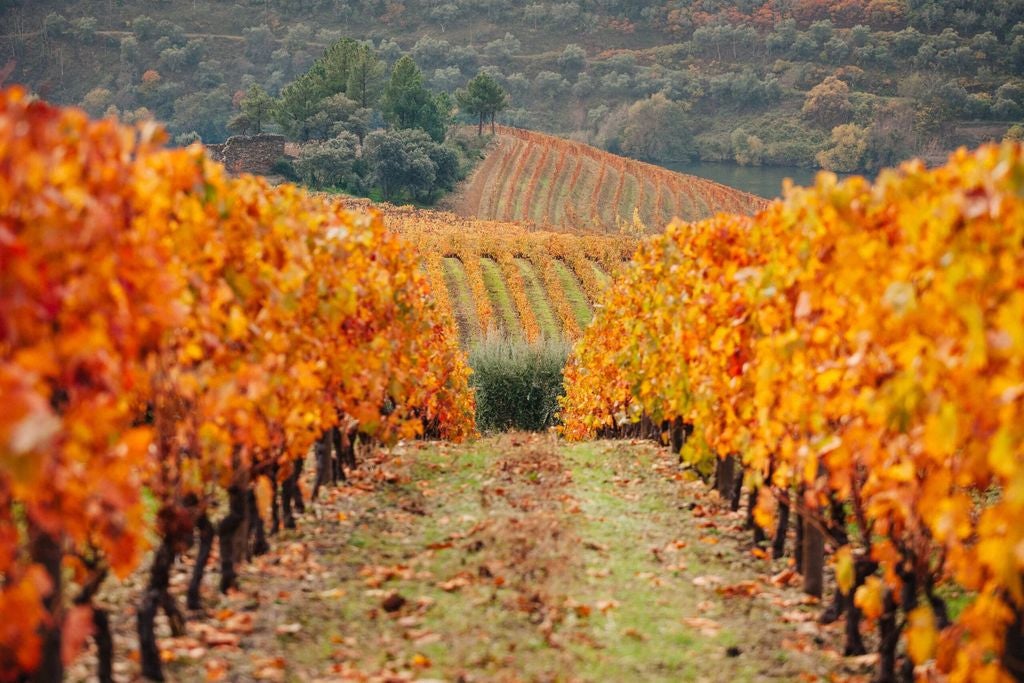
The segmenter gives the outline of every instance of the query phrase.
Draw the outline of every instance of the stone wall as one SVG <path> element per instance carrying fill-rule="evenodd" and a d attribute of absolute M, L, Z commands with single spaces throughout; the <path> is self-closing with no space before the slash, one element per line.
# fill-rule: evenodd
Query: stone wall
<path fill-rule="evenodd" d="M 266 175 L 271 173 L 272 166 L 285 155 L 285 137 L 277 134 L 262 134 L 251 136 L 231 136 L 225 143 L 206 145 L 211 157 L 220 162 L 232 173 L 248 173 Z"/>

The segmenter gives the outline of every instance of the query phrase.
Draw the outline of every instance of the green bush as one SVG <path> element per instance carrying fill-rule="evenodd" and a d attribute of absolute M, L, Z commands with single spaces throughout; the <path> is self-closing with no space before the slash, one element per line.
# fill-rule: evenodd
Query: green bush
<path fill-rule="evenodd" d="M 570 349 L 569 344 L 556 340 L 546 340 L 533 344 L 507 339 L 498 335 L 489 335 L 472 347 L 469 354 L 469 362 L 473 370 L 471 381 L 476 393 L 476 420 L 478 429 L 483 432 L 513 429 L 540 431 L 553 425 L 558 407 L 557 398 L 562 392 L 562 371 Z"/>

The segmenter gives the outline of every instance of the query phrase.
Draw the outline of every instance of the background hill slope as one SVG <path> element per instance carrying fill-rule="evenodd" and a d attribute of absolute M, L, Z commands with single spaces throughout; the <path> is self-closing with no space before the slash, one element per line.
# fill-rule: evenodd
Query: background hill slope
<path fill-rule="evenodd" d="M 617 0 L 511 3 L 500 0 L 61 0 L 0 0 L 0 64 L 14 63 L 13 80 L 25 83 L 53 102 L 82 103 L 95 115 L 114 107 L 129 118 L 142 108 L 170 124 L 173 134 L 197 131 L 207 143 L 223 139 L 240 91 L 257 82 L 273 95 L 309 67 L 327 45 L 344 36 L 367 40 L 390 65 L 405 52 L 419 63 L 432 88 L 452 92 L 480 70 L 492 72 L 511 95 L 512 108 L 501 119 L 507 124 L 560 134 L 637 158 L 727 160 L 746 165 L 823 166 L 838 171 L 873 170 L 918 154 L 940 160 L 952 147 L 1000 137 L 1024 117 L 1024 4 L 1018 0 L 660 0 L 654 3 Z"/>
<path fill-rule="evenodd" d="M 697 221 L 718 212 L 753 213 L 767 205 L 766 201 L 753 195 L 700 178 L 670 171 L 660 167 L 611 154 L 584 144 L 516 128 L 500 127 L 483 163 L 448 202 L 454 212 L 463 216 L 502 221 L 514 221 L 551 229 L 618 231 L 621 225 L 631 230 L 635 217 L 649 228 L 657 230 L 674 217 Z"/>

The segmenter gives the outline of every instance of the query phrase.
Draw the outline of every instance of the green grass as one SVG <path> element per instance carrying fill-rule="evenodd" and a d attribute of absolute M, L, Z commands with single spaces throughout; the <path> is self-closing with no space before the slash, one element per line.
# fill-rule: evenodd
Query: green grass
<path fill-rule="evenodd" d="M 444 257 L 443 262 L 443 267 L 446 284 L 448 288 L 460 334 L 460 338 L 464 345 L 478 334 L 479 326 L 467 274 L 461 261 L 454 257 Z"/>
<path fill-rule="evenodd" d="M 541 224 L 543 220 L 551 183 L 557 181 L 554 172 L 561 151 L 554 148 L 548 155 L 543 168 L 540 173 L 532 200 L 532 206 L 525 207 L 526 219 Z"/>
<path fill-rule="evenodd" d="M 693 502 L 708 505 L 704 487 L 665 476 L 675 461 L 651 446 L 604 442 L 567 445 L 550 435 L 514 433 L 464 444 L 405 444 L 379 459 L 379 467 L 393 477 L 368 491 L 322 496 L 315 515 L 302 516 L 298 529 L 284 535 L 273 555 L 242 567 L 242 593 L 226 597 L 209 590 L 210 622 L 216 610 L 253 611 L 253 631 L 243 636 L 240 648 L 217 651 L 240 681 L 256 679 L 259 659 L 278 656 L 284 661 L 283 681 L 356 679 L 579 681 L 791 681 L 808 672 L 824 679 L 846 665 L 821 653 L 841 643 L 842 631 L 821 631 L 824 639 L 808 651 L 786 649 L 782 642 L 804 638 L 781 615 L 796 610 L 815 615 L 820 607 L 799 605 L 799 590 L 767 588 L 768 594 L 752 598 L 729 598 L 693 579 L 715 577 L 725 586 L 774 570 L 746 553 L 746 532 L 737 532 L 725 513 L 698 518 L 689 511 Z M 167 667 L 177 680 L 199 680 L 209 658 L 181 654 Z M 406 600 L 397 611 L 387 612 L 383 602 L 395 592 Z M 701 541 L 718 523 L 722 542 L 709 545 Z M 276 631 L 284 623 L 301 625 L 294 634 Z M 695 617 L 711 623 L 718 632 L 705 632 Z M 445 585 L 460 576 L 465 582 L 453 590 Z"/>
<path fill-rule="evenodd" d="M 543 337 L 558 338 L 560 334 L 560 328 L 545 291 L 533 265 L 526 258 L 516 257 L 515 261 L 523 278 L 525 291 Z"/>
<path fill-rule="evenodd" d="M 529 220 L 529 207 L 523 205 L 532 174 L 543 153 L 541 146 L 531 144 L 529 154 L 518 177 L 514 175 L 515 169 L 509 174 L 506 191 L 511 208 L 511 212 L 506 217 L 511 220 L 520 221 Z"/>
<path fill-rule="evenodd" d="M 523 335 L 522 328 L 517 316 L 514 303 L 511 298 L 501 273 L 500 267 L 494 259 L 487 257 L 480 257 L 480 264 L 482 277 L 493 308 L 497 313 L 497 319 L 500 331 L 507 336 L 514 339 L 522 339 Z"/>
<path fill-rule="evenodd" d="M 535 149 L 534 145 L 523 142 L 514 152 L 504 173 L 498 177 L 494 191 L 498 196 L 498 201 L 496 202 L 494 215 L 486 217 L 501 220 L 515 209 L 514 199 L 519 196 L 519 188 L 512 184 L 520 159 L 524 155 L 534 154 Z"/>
<path fill-rule="evenodd" d="M 605 289 L 610 285 L 612 281 L 610 277 L 596 261 L 588 260 L 597 278 L 600 282 Z"/>
<path fill-rule="evenodd" d="M 645 490 L 638 500 L 629 500 L 616 489 L 614 464 L 608 462 L 610 454 L 595 443 L 567 447 L 566 460 L 571 470 L 583 512 L 580 535 L 592 543 L 608 548 L 599 564 L 606 577 L 592 577 L 577 599 L 590 602 L 612 598 L 620 604 L 608 614 L 612 623 L 605 627 L 601 655 L 595 658 L 586 648 L 578 648 L 581 658 L 580 676 L 585 680 L 699 680 L 714 672 L 711 663 L 726 648 L 742 641 L 742 635 L 727 627 L 714 636 L 705 636 L 686 625 L 681 618 L 696 614 L 699 595 L 693 590 L 672 590 L 638 578 L 645 571 L 659 571 L 651 553 L 652 539 L 663 537 L 677 522 L 678 513 L 670 496 L 653 494 L 654 490 Z M 731 668 L 730 676 L 718 680 L 758 681 L 756 668 Z M 687 573 L 703 573 L 704 567 L 690 555 Z M 648 457 L 635 462 L 636 467 L 650 466 Z M 635 633 L 640 637 L 631 637 L 623 633 Z"/>
<path fill-rule="evenodd" d="M 564 293 L 572 309 L 577 322 L 581 329 L 586 327 L 592 319 L 592 311 L 585 295 L 575 275 L 563 261 L 555 258 L 555 270 Z"/>
<path fill-rule="evenodd" d="M 633 210 L 637 206 L 638 178 L 631 173 L 627 173 L 625 177 L 619 205 L 616 209 L 619 213 L 621 219 L 631 224 L 633 217 Z M 642 218 L 644 215 L 641 208 L 641 214 Z"/>
<path fill-rule="evenodd" d="M 598 208 L 597 212 L 600 217 L 603 224 L 609 229 L 614 230 L 616 224 L 615 219 L 619 207 L 613 205 L 620 177 L 619 171 L 609 165 L 604 175 L 596 204 Z"/>

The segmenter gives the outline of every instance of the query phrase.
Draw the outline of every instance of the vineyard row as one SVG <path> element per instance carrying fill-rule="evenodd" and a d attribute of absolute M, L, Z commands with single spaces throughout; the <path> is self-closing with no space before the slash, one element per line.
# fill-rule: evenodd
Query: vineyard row
<path fill-rule="evenodd" d="M 92 122 L 79 110 L 50 108 L 15 87 L 0 94 L 0 482 L 0 613 L 8 617 L 0 628 L 0 680 L 20 680 L 34 670 L 39 680 L 55 680 L 92 634 L 99 649 L 99 679 L 112 680 L 109 617 L 93 600 L 109 573 L 121 577 L 136 569 L 152 536 L 158 538 L 147 585 L 137 606 L 142 675 L 163 679 L 153 625 L 158 609 L 166 612 L 175 635 L 183 633 L 185 619 L 169 586 L 170 567 L 198 534 L 200 546 L 188 595 L 189 608 L 200 608 L 203 574 L 215 539 L 220 539 L 220 591 L 234 587 L 237 563 L 268 548 L 266 527 L 293 526 L 293 510 L 303 503 L 297 484 L 299 466 L 314 445 L 318 464 L 315 492 L 352 466 L 355 439 L 388 442 L 425 436 L 458 440 L 472 433 L 474 408 L 465 360 L 449 320 L 430 298 L 429 281 L 411 244 L 387 231 L 380 216 L 248 176 L 231 178 L 199 148 L 166 150 L 158 127 L 125 128 L 111 120 Z M 147 511 L 142 492 L 157 502 L 155 520 Z M 220 520 L 211 518 L 217 500 L 228 504 Z"/>
<path fill-rule="evenodd" d="M 465 343 L 493 330 L 532 341 L 547 336 L 576 340 L 590 320 L 593 306 L 607 287 L 610 274 L 617 273 L 636 248 L 638 240 L 624 236 L 581 235 L 523 230 L 520 225 L 461 218 L 449 213 L 383 206 L 385 225 L 417 244 L 426 257 L 426 269 L 441 307 L 459 324 Z"/>
<path fill-rule="evenodd" d="M 631 434 L 664 435 L 695 469 L 715 478 L 720 492 L 738 508 L 741 486 L 750 492 L 750 522 L 759 546 L 774 527 L 773 553 L 783 555 L 791 514 L 799 517 L 797 552 L 808 592 L 821 594 L 824 553 L 828 548 L 838 590 L 826 618 L 846 617 L 846 654 L 864 654 L 863 628 L 878 628 L 878 681 L 932 679 L 947 673 L 950 681 L 1007 681 L 1024 673 L 1024 334 L 1024 146 L 1009 143 L 955 154 L 945 166 L 930 170 L 916 161 L 880 175 L 877 183 L 822 175 L 814 188 L 797 191 L 754 217 L 721 215 L 699 223 L 670 225 L 666 233 L 642 244 L 634 260 L 606 295 L 567 367 L 563 417 L 569 438 Z"/>
<path fill-rule="evenodd" d="M 467 196 L 475 199 L 460 206 L 460 213 L 490 220 L 517 221 L 546 229 L 597 232 L 615 232 L 636 220 L 645 225 L 662 225 L 674 216 L 687 220 L 698 220 L 719 212 L 748 214 L 763 208 L 768 203 L 757 197 L 704 179 L 673 172 L 661 167 L 614 155 L 583 144 L 517 128 L 501 127 L 495 144 L 481 168 L 471 181 Z"/>

